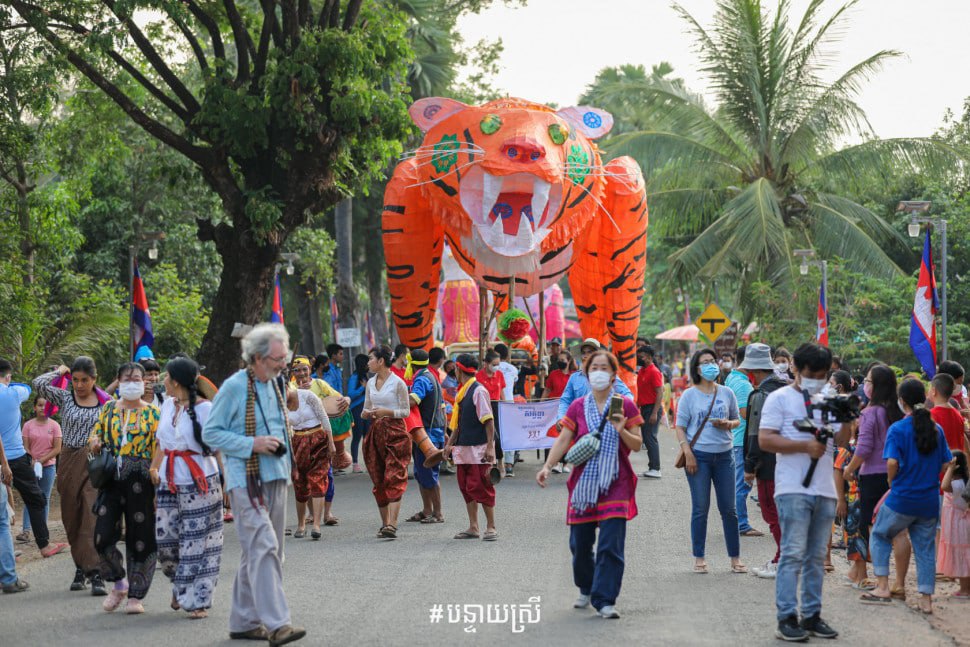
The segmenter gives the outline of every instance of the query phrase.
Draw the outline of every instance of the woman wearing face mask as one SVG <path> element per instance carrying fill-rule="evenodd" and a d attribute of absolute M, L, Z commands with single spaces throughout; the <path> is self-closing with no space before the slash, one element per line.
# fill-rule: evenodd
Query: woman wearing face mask
<path fill-rule="evenodd" d="M 794 376 L 791 370 L 792 364 L 792 355 L 785 347 L 777 347 L 774 351 L 772 355 L 775 367 L 775 375 L 789 384 L 794 381 Z"/>
<path fill-rule="evenodd" d="M 689 373 L 694 385 L 682 394 L 677 411 L 676 433 L 685 457 L 685 466 L 692 500 L 691 531 L 695 573 L 706 574 L 708 569 L 705 557 L 705 549 L 711 486 L 713 485 L 732 571 L 736 573 L 746 573 L 748 568 L 740 561 L 739 524 L 735 504 L 735 470 L 733 446 L 733 430 L 740 425 L 737 401 L 731 389 L 715 384 L 720 373 L 715 352 L 706 348 L 697 351 L 690 360 Z"/>
<path fill-rule="evenodd" d="M 106 592 L 98 568 L 100 560 L 94 546 L 94 533 L 95 517 L 91 511 L 98 493 L 90 484 L 87 469 L 87 442 L 108 396 L 96 388 L 97 372 L 95 362 L 90 357 L 78 356 L 69 368 L 63 365 L 56 370 L 37 377 L 33 382 L 34 388 L 58 408 L 62 426 L 62 449 L 58 459 L 56 484 L 61 504 L 61 516 L 76 569 L 70 591 L 78 591 L 86 589 L 86 580 L 90 581 L 92 596 L 104 596 Z M 69 377 L 70 389 L 53 386 Z"/>
<path fill-rule="evenodd" d="M 555 365 L 555 370 L 551 371 L 546 381 L 546 388 L 545 397 L 551 399 L 557 399 L 561 397 L 571 374 L 576 370 L 575 359 L 567 352 L 562 352 L 557 359 Z M 552 469 L 553 473 L 562 474 L 565 470 L 568 474 L 569 469 L 564 463 L 558 462 Z M 547 460 L 550 453 L 549 448 L 543 452 Z"/>
<path fill-rule="evenodd" d="M 908 530 L 916 556 L 918 591 L 921 595 L 918 608 L 925 614 L 932 614 L 932 597 L 935 588 L 936 554 L 935 546 L 936 530 L 940 512 L 939 473 L 953 458 L 942 429 L 934 422 L 925 404 L 927 391 L 919 379 L 906 379 L 898 388 L 899 406 L 906 414 L 905 418 L 894 423 L 888 430 L 884 453 L 888 461 L 888 475 L 891 485 L 889 493 L 880 507 L 871 535 L 873 569 L 877 579 L 877 586 L 872 592 L 861 595 L 863 603 L 891 604 L 893 595 L 888 583 L 890 551 L 895 539 Z"/>
<path fill-rule="evenodd" d="M 863 383 L 864 392 L 870 403 L 863 411 L 858 421 L 858 436 L 854 456 L 843 472 L 843 477 L 848 483 L 858 479 L 860 513 L 863 522 L 859 530 L 866 542 L 870 542 L 870 530 L 874 511 L 878 502 L 889 489 L 888 468 L 883 452 L 889 427 L 904 417 L 898 404 L 896 375 L 887 365 L 878 364 L 871 367 Z M 892 592 L 897 597 L 905 599 L 905 575 L 909 565 L 911 549 L 905 537 L 899 537 L 896 548 L 897 579 Z"/>
<path fill-rule="evenodd" d="M 212 407 L 209 401 L 200 402 L 196 383 L 199 376 L 199 364 L 188 358 L 176 358 L 167 362 L 164 383 L 166 397 L 162 404 L 157 432 L 157 449 L 149 473 L 157 488 L 157 509 L 155 515 L 159 560 L 163 573 L 173 582 L 171 607 L 188 611 L 190 619 L 207 618 L 218 576 L 223 543 L 222 490 L 219 478 L 219 466 L 210 449 L 201 440 L 202 428 Z"/>
<path fill-rule="evenodd" d="M 561 432 L 536 478 L 538 485 L 545 487 L 552 468 L 566 453 L 573 441 L 600 429 L 600 449 L 591 459 L 574 469 L 567 482 L 569 496 L 567 523 L 570 527 L 570 546 L 573 556 L 574 583 L 581 589 L 573 608 L 585 608 L 591 603 L 602 618 L 620 618 L 615 606 L 621 586 L 624 566 L 624 551 L 627 522 L 636 516 L 635 490 L 637 481 L 629 457 L 630 451 L 639 451 L 642 443 L 639 427 L 643 420 L 632 398 L 623 396 L 622 413 L 610 417 L 609 412 L 618 366 L 616 358 L 608 351 L 596 351 L 586 361 L 585 370 L 592 392 L 571 404 L 562 422 Z M 595 534 L 599 528 L 598 542 Z"/>
<path fill-rule="evenodd" d="M 95 525 L 94 544 L 100 558 L 100 570 L 103 580 L 115 583 L 103 604 L 105 612 L 113 612 L 127 596 L 126 612 L 131 615 L 144 613 L 143 601 L 150 587 L 157 562 L 157 547 L 155 529 L 155 493 L 151 470 L 151 462 L 156 449 L 156 433 L 160 418 L 159 409 L 143 401 L 144 387 L 144 368 L 139 363 L 127 363 L 119 367 L 117 375 L 120 400 L 104 405 L 87 444 L 92 454 L 97 454 L 103 445 L 118 459 L 117 477 L 100 490 L 96 504 L 97 518 Z M 122 517 L 125 525 L 125 563 L 116 545 L 120 536 Z"/>

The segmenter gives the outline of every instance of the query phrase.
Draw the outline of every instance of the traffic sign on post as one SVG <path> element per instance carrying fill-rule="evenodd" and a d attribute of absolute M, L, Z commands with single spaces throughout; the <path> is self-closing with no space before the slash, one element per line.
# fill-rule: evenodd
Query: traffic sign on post
<path fill-rule="evenodd" d="M 739 337 L 739 328 L 737 323 L 732 323 L 729 327 L 717 340 L 714 344 L 714 349 L 719 359 L 723 355 L 729 353 L 733 355 L 736 351 Z"/>
<path fill-rule="evenodd" d="M 705 336 L 713 343 L 732 325 L 732 321 L 715 303 L 711 303 L 698 318 L 695 322 L 695 324 Z"/>

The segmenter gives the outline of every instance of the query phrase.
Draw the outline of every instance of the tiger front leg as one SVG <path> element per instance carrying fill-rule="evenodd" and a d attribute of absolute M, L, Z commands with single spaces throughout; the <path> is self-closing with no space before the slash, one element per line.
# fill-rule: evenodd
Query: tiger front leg
<path fill-rule="evenodd" d="M 443 233 L 432 213 L 418 182 L 417 167 L 412 159 L 399 164 L 385 190 L 382 217 L 382 234 L 392 317 L 401 342 L 410 348 L 430 349 L 433 344 L 433 327 L 437 304 L 437 292 L 440 279 Z"/>

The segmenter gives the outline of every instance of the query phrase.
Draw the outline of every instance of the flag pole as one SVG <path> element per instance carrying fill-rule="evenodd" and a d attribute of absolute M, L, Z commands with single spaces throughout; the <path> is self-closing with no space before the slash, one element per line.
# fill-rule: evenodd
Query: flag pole
<path fill-rule="evenodd" d="M 826 326 L 826 333 L 830 334 L 829 325 L 829 318 L 828 299 L 829 293 L 828 288 L 827 265 L 827 260 L 821 260 L 822 278 L 822 288 L 824 296 L 824 308 L 826 320 L 825 324 Z"/>
<path fill-rule="evenodd" d="M 946 361 L 948 357 L 947 315 L 947 221 L 941 218 L 939 221 L 941 236 L 941 251 L 942 255 L 941 264 L 941 288 L 940 292 L 941 302 L 942 361 Z"/>
<path fill-rule="evenodd" d="M 134 310 L 134 292 L 135 256 L 135 245 L 129 245 L 129 314 L 128 337 L 129 361 L 133 361 L 135 351 L 134 346 L 134 324 L 133 320 Z"/>

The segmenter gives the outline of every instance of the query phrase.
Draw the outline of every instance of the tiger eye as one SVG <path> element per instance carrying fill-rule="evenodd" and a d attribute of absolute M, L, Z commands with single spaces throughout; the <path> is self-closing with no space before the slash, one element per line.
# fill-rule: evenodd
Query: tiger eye
<path fill-rule="evenodd" d="M 487 135 L 493 134 L 499 130 L 502 124 L 501 118 L 498 115 L 490 114 L 483 118 L 480 124 L 480 128 L 483 133 Z"/>
<path fill-rule="evenodd" d="M 557 145 L 562 145 L 565 141 L 568 135 L 568 130 L 564 127 L 557 123 L 550 125 L 548 129 L 549 135 L 552 141 Z"/>

